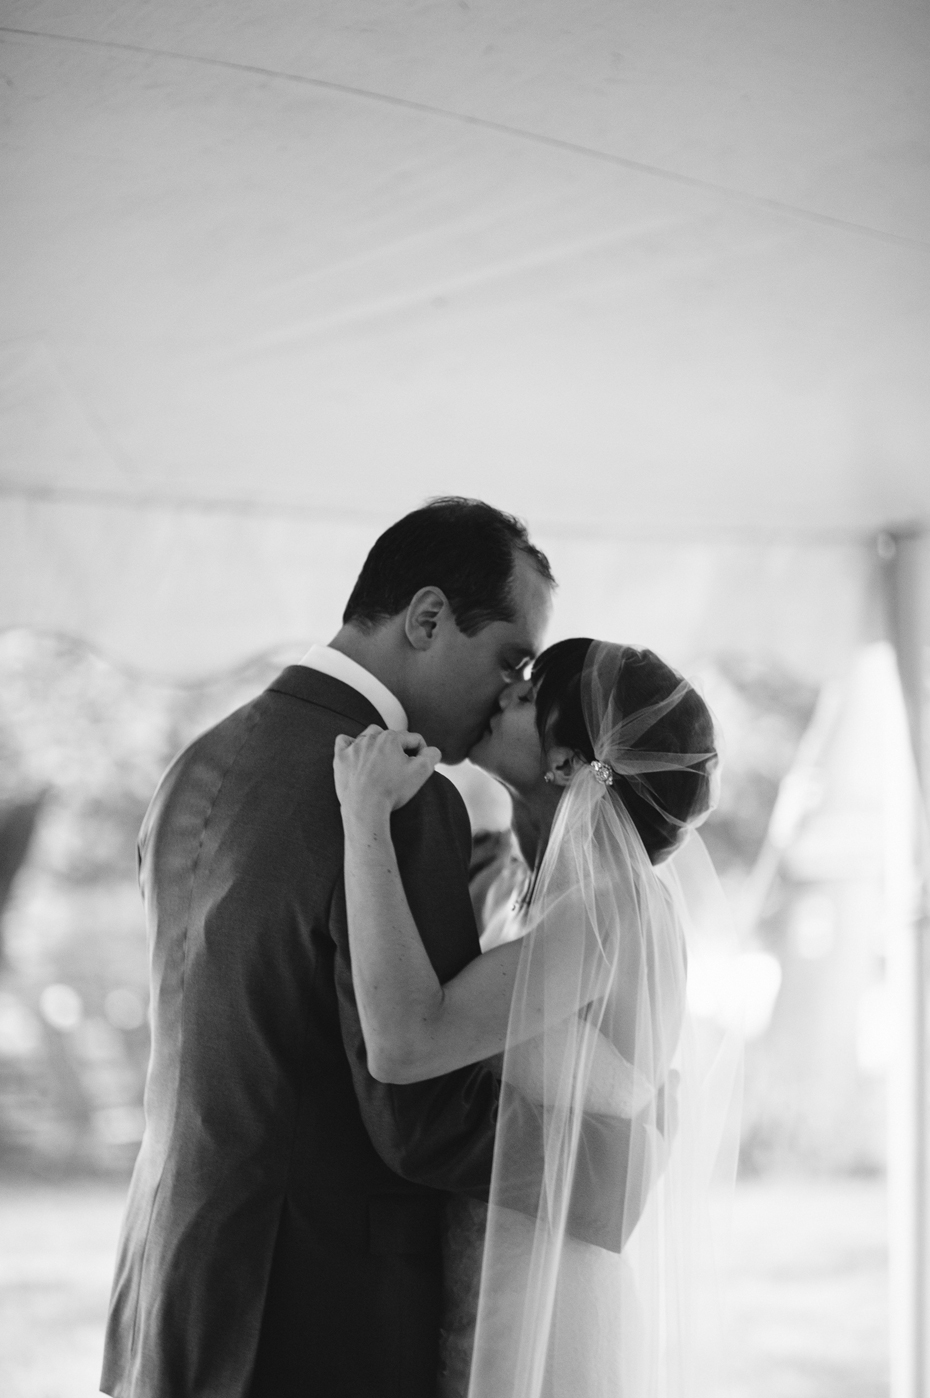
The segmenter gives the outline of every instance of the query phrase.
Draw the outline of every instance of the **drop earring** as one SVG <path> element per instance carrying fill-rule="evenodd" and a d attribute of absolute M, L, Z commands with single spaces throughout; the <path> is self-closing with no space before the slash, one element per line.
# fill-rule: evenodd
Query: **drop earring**
<path fill-rule="evenodd" d="M 553 783 L 555 780 L 555 774 L 551 771 L 547 771 L 544 775 L 544 781 L 547 783 Z"/>

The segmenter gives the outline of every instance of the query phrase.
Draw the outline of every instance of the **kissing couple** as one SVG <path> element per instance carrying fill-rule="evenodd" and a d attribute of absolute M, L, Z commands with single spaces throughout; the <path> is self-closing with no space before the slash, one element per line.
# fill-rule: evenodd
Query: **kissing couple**
<path fill-rule="evenodd" d="M 150 952 L 152 1049 L 145 1097 L 146 1129 L 129 1191 L 111 1298 L 101 1390 L 118 1398 L 681 1398 L 699 1391 L 710 1254 L 706 1200 L 732 1097 L 732 1077 L 707 1069 L 708 1049 L 688 1017 L 686 936 L 712 876 L 699 840 L 686 838 L 712 807 L 717 756 L 712 719 L 699 693 L 651 651 L 583 637 L 541 651 L 555 579 L 519 521 L 479 501 L 443 497 L 399 520 L 374 543 L 335 635 L 184 751 L 161 780 L 142 827 L 138 854 Z M 505 785 L 513 797 L 515 850 L 469 882 L 473 838 L 461 795 L 435 767 L 468 757 Z"/>

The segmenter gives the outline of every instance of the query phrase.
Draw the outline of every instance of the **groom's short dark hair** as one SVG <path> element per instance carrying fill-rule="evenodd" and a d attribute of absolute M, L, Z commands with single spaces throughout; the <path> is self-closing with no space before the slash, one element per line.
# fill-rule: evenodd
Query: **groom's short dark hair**
<path fill-rule="evenodd" d="M 457 627 L 470 636 L 492 621 L 514 619 L 511 580 L 516 553 L 526 556 L 548 584 L 555 585 L 548 558 L 531 543 L 525 526 L 518 519 L 479 500 L 451 496 L 436 498 L 396 522 L 378 538 L 366 559 L 346 607 L 342 622 L 368 628 L 404 611 L 421 587 L 440 587 L 449 602 Z"/>

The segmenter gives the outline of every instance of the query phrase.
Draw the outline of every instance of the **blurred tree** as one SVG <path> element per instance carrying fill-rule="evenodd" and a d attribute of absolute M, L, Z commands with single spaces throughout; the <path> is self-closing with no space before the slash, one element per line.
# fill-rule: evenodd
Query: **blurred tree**
<path fill-rule="evenodd" d="M 721 742 L 723 778 L 718 806 L 701 830 L 720 876 L 737 880 L 753 866 L 765 838 L 780 784 L 791 766 L 800 741 L 810 721 L 817 698 L 817 688 L 765 656 L 725 655 L 708 658 L 697 670 L 701 686 L 715 716 Z"/>
<path fill-rule="evenodd" d="M 0 964 L 3 960 L 3 918 L 10 895 L 14 879 L 25 859 L 44 797 L 43 793 L 38 796 L 24 801 L 12 803 L 0 809 Z"/>
<path fill-rule="evenodd" d="M 147 1053 L 147 961 L 141 903 L 136 884 L 136 840 L 145 809 L 164 768 L 188 740 L 265 686 L 289 656 L 260 656 L 230 674 L 189 686 L 171 685 L 120 670 L 71 638 L 19 630 L 0 633 L 0 910 L 6 902 L 5 953 L 0 984 L 0 1153 L 20 1158 L 24 1151 L 78 1166 L 130 1163 L 138 1140 L 141 1097 Z M 62 990 L 73 1010 L 71 1023 L 55 1017 Z"/>
<path fill-rule="evenodd" d="M 19 871 L 8 902 L 0 1019 L 7 1013 L 7 1056 L 0 1022 L 0 1147 L 5 1123 L 16 1117 L 16 1139 L 86 1164 L 130 1162 L 135 1146 L 147 1049 L 147 959 L 134 847 L 145 808 L 166 764 L 193 737 L 262 689 L 294 654 L 259 655 L 232 673 L 183 687 L 119 670 L 75 639 L 20 630 L 0 633 L 0 808 L 11 813 L 9 856 L 4 856 L 0 834 L 0 865 L 12 870 L 0 889 L 10 895 L 14 859 Z M 707 659 L 698 674 L 721 730 L 725 771 L 719 807 L 702 831 L 723 878 L 739 883 L 752 865 L 764 836 L 781 779 L 788 770 L 814 704 L 814 688 L 763 657 L 726 656 Z M 80 1017 L 72 1027 L 48 1022 L 42 995 L 55 985 L 70 988 Z"/>

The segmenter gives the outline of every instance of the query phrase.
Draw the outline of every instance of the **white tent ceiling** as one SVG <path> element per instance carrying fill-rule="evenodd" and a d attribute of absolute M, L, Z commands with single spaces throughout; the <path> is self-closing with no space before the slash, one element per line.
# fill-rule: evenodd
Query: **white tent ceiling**
<path fill-rule="evenodd" d="M 763 643 L 813 675 L 836 666 L 861 626 L 870 573 L 861 541 L 877 528 L 930 518 L 930 12 L 921 0 L 571 0 L 368 3 L 4 0 L 0 41 L 4 122 L 0 248 L 0 622 L 76 629 L 126 660 L 177 673 L 209 670 L 267 644 L 331 631 L 363 551 L 383 523 L 432 493 L 477 493 L 530 518 L 563 581 L 559 628 L 653 637 L 679 655 L 698 645 Z"/>

